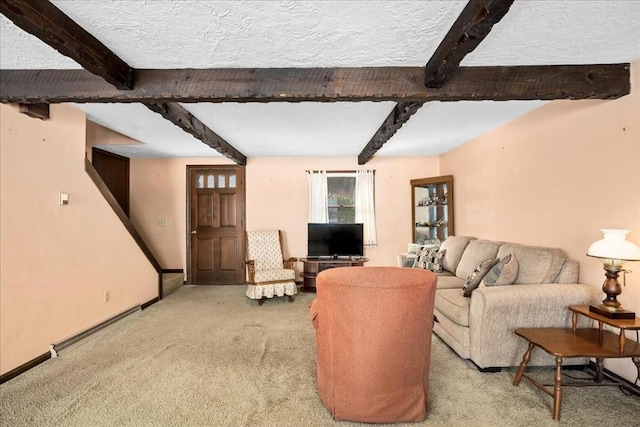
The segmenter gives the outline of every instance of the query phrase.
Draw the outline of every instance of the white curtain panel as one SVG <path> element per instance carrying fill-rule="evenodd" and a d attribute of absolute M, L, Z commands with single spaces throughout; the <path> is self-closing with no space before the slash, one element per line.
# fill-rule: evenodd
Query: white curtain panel
<path fill-rule="evenodd" d="M 328 191 L 327 186 L 327 176 L 326 171 L 309 171 L 307 178 L 308 178 L 309 194 L 309 204 L 308 223 L 328 223 L 328 214 L 327 195 Z"/>
<path fill-rule="evenodd" d="M 364 241 L 364 245 L 368 247 L 377 246 L 376 224 L 375 217 L 374 194 L 374 170 L 362 170 L 356 172 L 356 210 L 355 214 L 357 222 L 363 223 Z"/>

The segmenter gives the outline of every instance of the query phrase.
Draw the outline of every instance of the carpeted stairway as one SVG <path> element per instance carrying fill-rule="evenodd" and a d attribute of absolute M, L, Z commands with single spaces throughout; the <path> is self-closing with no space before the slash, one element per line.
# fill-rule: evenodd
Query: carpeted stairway
<path fill-rule="evenodd" d="M 163 297 L 167 296 L 183 285 L 184 281 L 184 273 L 180 272 L 162 272 L 162 287 Z"/>
<path fill-rule="evenodd" d="M 334 422 L 319 400 L 315 384 L 314 331 L 310 323 L 307 307 L 313 294 L 299 294 L 293 304 L 284 299 L 267 300 L 261 308 L 244 296 L 245 286 L 200 286 L 184 285 L 159 302 L 118 322 L 63 352 L 60 357 L 48 361 L 0 386 L 0 426 L 182 426 L 361 426 L 355 423 Z M 638 426 L 640 422 L 640 398 L 625 395 L 617 388 L 569 388 L 565 391 L 560 422 L 551 420 L 552 399 L 524 381 L 518 388 L 511 385 L 515 369 L 494 373 L 480 373 L 471 363 L 459 358 L 435 336 L 431 360 L 430 407 L 427 421 L 405 426 L 604 426 Z M 551 381 L 553 370 L 543 367 L 536 372 Z M 571 370 L 570 375 L 584 376 L 585 372 Z"/>

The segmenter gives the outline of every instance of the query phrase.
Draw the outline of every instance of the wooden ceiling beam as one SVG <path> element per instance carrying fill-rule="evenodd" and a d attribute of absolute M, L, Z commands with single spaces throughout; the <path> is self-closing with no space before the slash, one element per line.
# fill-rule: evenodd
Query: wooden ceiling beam
<path fill-rule="evenodd" d="M 444 87 L 438 89 L 426 88 L 423 83 L 424 68 L 420 67 L 328 68 L 262 69 L 138 70 L 136 84 L 133 90 L 119 90 L 85 70 L 0 70 L 0 101 L 7 103 L 58 103 L 67 102 L 90 103 L 149 102 L 286 102 L 381 101 L 410 102 L 488 100 L 612 99 L 630 94 L 630 63 L 620 64 L 470 67 L 460 67 Z"/>
<path fill-rule="evenodd" d="M 1 0 L 0 5 L 0 12 L 26 32 L 35 36 L 62 54 L 74 60 L 87 70 L 100 77 L 121 90 L 132 89 L 134 84 L 134 70 L 108 48 L 50 2 L 39 0 Z"/>
<path fill-rule="evenodd" d="M 365 165 L 375 154 L 396 132 L 423 104 L 422 102 L 410 102 L 404 101 L 396 104 L 394 108 L 359 155 L 358 158 L 358 165 Z"/>
<path fill-rule="evenodd" d="M 468 53 L 472 52 L 489 33 L 494 25 L 501 20 L 508 11 L 514 0 L 471 0 L 465 7 L 426 65 L 425 70 L 425 86 L 432 88 L 442 87 L 449 78 L 459 67 L 461 62 Z"/>
<path fill-rule="evenodd" d="M 232 146 L 225 140 L 213 131 L 179 104 L 175 102 L 146 102 L 143 104 L 153 111 L 163 116 L 166 120 L 170 121 L 203 142 L 207 145 L 219 152 L 239 165 L 244 166 L 247 162 L 247 157 Z"/>
<path fill-rule="evenodd" d="M 50 104 L 42 103 L 40 104 L 19 104 L 19 109 L 20 113 L 24 114 L 30 117 L 39 119 L 44 120 L 48 120 L 50 117 Z"/>
<path fill-rule="evenodd" d="M 40 39 L 64 55 L 69 57 L 85 68 L 85 70 L 73 70 L 83 75 L 89 74 L 95 82 L 99 81 L 101 86 L 106 86 L 115 90 L 133 90 L 136 71 L 127 64 L 108 48 L 50 2 L 43 0 L 1 0 L 0 5 L 0 12 L 9 18 L 19 27 Z M 146 106 L 235 162 L 240 165 L 246 165 L 246 157 L 176 102 L 144 102 Z M 49 83 L 56 85 L 57 81 L 54 75 Z M 21 108 L 28 112 L 28 105 L 22 103 Z M 51 100 L 44 101 L 47 108 Z"/>
<path fill-rule="evenodd" d="M 508 11 L 514 0 L 470 0 L 465 7 L 426 65 L 425 70 L 424 81 L 426 88 L 441 88 L 459 68 L 461 62 L 465 56 L 476 48 L 479 44 L 490 32 L 494 24 L 501 20 Z M 382 146 L 396 133 L 422 105 L 421 103 L 402 101 L 395 107 L 358 156 L 358 163 L 362 165 L 369 161 Z"/>

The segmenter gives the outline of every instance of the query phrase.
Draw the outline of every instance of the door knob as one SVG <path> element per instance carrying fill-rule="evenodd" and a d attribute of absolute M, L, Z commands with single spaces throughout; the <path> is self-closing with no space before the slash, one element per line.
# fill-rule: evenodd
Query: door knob
<path fill-rule="evenodd" d="M 197 231 L 196 230 L 192 230 L 191 233 L 193 235 L 197 234 Z"/>

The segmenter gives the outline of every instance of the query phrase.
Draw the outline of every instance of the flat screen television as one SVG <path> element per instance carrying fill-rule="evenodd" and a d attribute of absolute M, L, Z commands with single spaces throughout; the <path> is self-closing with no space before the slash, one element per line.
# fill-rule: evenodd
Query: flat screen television
<path fill-rule="evenodd" d="M 308 257 L 330 257 L 334 258 L 341 257 L 361 257 L 364 255 L 363 234 L 363 224 L 359 223 L 308 223 Z"/>

